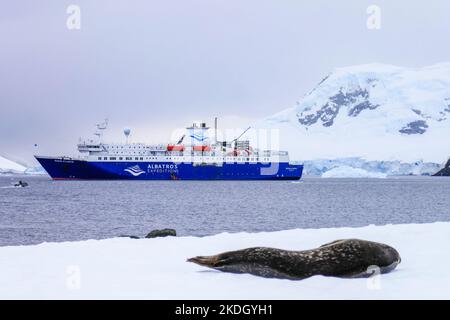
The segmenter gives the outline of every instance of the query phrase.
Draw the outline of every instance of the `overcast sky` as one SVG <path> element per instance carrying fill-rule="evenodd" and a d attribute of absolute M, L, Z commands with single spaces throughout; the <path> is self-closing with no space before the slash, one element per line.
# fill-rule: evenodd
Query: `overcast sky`
<path fill-rule="evenodd" d="M 131 126 L 135 141 L 154 142 L 169 138 L 173 129 L 203 119 L 211 122 L 214 116 L 221 117 L 223 125 L 245 126 L 247 122 L 270 115 L 291 106 L 334 68 L 350 65 L 377 62 L 416 67 L 450 60 L 450 0 L 409 1 L 323 0 L 88 0 L 19 0 L 2 2 L 0 13 L 0 154 L 31 162 L 33 153 L 58 154 L 73 153 L 79 136 L 88 136 L 94 129 L 94 125 L 106 117 L 110 119 L 110 131 L 107 137 L 113 140 L 122 140 L 121 131 L 124 126 Z M 69 16 L 66 11 L 69 4 L 77 4 L 81 10 L 81 30 L 69 30 L 65 24 Z M 377 4 L 381 10 L 381 30 L 367 29 L 367 6 Z"/>

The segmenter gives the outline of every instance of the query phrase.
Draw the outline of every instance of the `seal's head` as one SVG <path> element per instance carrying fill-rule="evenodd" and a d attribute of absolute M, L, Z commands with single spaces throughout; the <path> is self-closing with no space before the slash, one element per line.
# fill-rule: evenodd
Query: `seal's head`
<path fill-rule="evenodd" d="M 376 259 L 378 262 L 378 266 L 380 267 L 381 273 L 386 273 L 391 271 L 396 268 L 401 261 L 400 255 L 397 250 L 392 247 L 385 244 L 379 243 L 375 243 L 373 250 L 378 251 Z"/>
<path fill-rule="evenodd" d="M 346 273 L 351 277 L 369 276 L 374 272 L 386 273 L 392 271 L 401 262 L 401 258 L 397 250 L 390 246 L 382 243 L 357 239 L 346 239 L 342 240 L 337 240 L 321 246 L 321 249 L 339 253 L 341 261 L 344 262 L 343 256 L 349 259 L 345 259 Z M 350 267 L 349 261 L 352 261 L 354 269 Z"/>

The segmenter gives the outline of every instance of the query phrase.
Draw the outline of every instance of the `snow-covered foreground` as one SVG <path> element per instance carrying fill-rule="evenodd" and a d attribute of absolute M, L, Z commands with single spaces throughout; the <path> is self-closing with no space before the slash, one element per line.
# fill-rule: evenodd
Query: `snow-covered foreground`
<path fill-rule="evenodd" d="M 48 243 L 32 246 L 0 247 L 0 298 L 56 298 L 61 299 L 96 298 L 195 299 L 412 299 L 419 298 L 450 299 L 450 270 L 448 266 L 450 259 L 448 252 L 450 240 L 450 221 L 430 224 L 372 226 L 357 228 L 315 229 L 302 229 L 265 233 L 254 233 L 222 234 L 206 237 L 175 237 L 137 240 L 125 238 L 59 243 Z M 345 279 L 317 276 L 301 281 L 267 279 L 245 274 L 230 274 L 208 269 L 186 262 L 186 258 L 198 255 L 205 255 L 252 246 L 267 246 L 290 249 L 306 249 L 316 247 L 330 241 L 344 238 L 358 238 L 382 242 L 395 247 L 401 255 L 402 263 L 391 273 L 368 279 Z"/>

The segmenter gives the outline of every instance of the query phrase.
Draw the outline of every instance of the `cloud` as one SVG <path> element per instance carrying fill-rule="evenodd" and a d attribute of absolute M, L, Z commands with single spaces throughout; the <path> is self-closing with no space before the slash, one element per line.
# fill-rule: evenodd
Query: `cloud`
<path fill-rule="evenodd" d="M 446 39 L 450 24 L 447 14 L 450 8 L 448 1 L 434 1 L 432 7 L 423 1 L 376 1 L 381 8 L 382 28 L 376 31 L 366 29 L 367 7 L 373 2 L 356 0 L 343 2 L 321 0 L 312 2 L 265 0 L 201 0 L 69 1 L 29 1 L 3 3 L 0 19 L 0 71 L 0 150 L 31 160 L 35 142 L 47 153 L 74 152 L 78 136 L 89 134 L 94 124 L 108 116 L 118 133 L 125 124 L 137 128 L 147 127 L 146 135 L 150 137 L 153 128 L 159 128 L 155 136 L 171 135 L 173 128 L 203 118 L 236 116 L 252 119 L 267 116 L 290 106 L 335 67 L 376 61 L 409 66 L 421 66 L 447 60 L 450 55 L 450 44 Z M 75 2 L 81 9 L 81 29 L 71 31 L 66 28 L 67 6 Z"/>

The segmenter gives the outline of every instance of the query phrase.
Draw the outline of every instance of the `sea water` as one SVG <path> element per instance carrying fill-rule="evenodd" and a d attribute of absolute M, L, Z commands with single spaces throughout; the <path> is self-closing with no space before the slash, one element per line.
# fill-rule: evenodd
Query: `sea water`
<path fill-rule="evenodd" d="M 179 236 L 203 236 L 226 232 L 257 232 L 304 228 L 353 227 L 377 224 L 424 223 L 438 221 L 450 221 L 450 177 L 397 177 L 382 179 L 343 179 L 305 178 L 298 182 L 286 181 L 53 181 L 46 177 L 30 177 L 0 176 L 0 246 L 47 242 L 110 238 L 125 235 L 144 236 L 153 229 L 174 228 Z M 20 179 L 29 183 L 29 187 L 17 188 L 12 185 Z"/>

